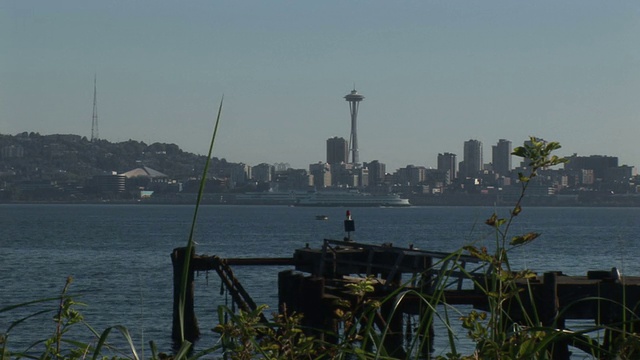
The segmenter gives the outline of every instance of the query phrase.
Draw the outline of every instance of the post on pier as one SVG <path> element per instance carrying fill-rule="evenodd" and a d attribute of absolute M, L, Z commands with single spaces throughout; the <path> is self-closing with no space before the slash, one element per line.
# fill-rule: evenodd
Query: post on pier
<path fill-rule="evenodd" d="M 383 341 L 386 350 L 393 358 L 406 358 L 406 352 L 403 346 L 403 313 L 400 306 L 397 306 L 396 297 L 388 299 L 382 303 L 380 311 L 386 323 L 386 334 Z M 397 288 L 400 284 L 402 280 L 401 275 L 403 274 L 397 268 L 403 257 L 403 253 L 397 253 L 388 264 L 394 263 L 397 266 L 385 269 L 381 274 L 381 278 L 386 279 L 385 286 L 392 288 Z"/>
<path fill-rule="evenodd" d="M 558 272 L 546 272 L 543 276 L 543 283 L 540 288 L 541 292 L 539 295 L 539 312 L 542 325 L 546 327 L 552 327 L 560 330 L 564 329 L 565 323 L 564 319 L 560 315 L 560 309 L 558 291 Z M 571 354 L 568 348 L 569 344 L 565 341 L 556 341 L 551 347 L 552 358 L 560 360 L 570 360 Z"/>
<path fill-rule="evenodd" d="M 430 306 L 421 301 L 419 307 L 419 311 L 420 327 L 418 331 L 418 336 L 422 337 L 420 352 L 425 359 L 429 359 L 431 357 L 431 353 L 435 350 L 434 345 L 435 334 L 434 327 L 434 313 Z M 419 275 L 419 288 L 421 293 L 427 295 L 431 298 L 434 293 L 434 277 L 431 271 L 433 264 L 433 260 L 430 256 L 423 259 L 423 267 L 424 271 Z"/>
<path fill-rule="evenodd" d="M 186 255 L 186 248 L 181 247 L 173 250 L 171 256 L 173 268 L 173 280 L 174 286 L 173 309 L 172 339 L 176 347 L 181 347 L 183 338 L 181 332 L 184 331 L 184 340 L 193 342 L 199 338 L 200 334 L 197 320 L 194 309 L 194 269 L 191 261 L 188 271 L 186 292 L 182 309 L 183 313 L 182 322 L 180 316 L 181 306 L 180 302 L 182 287 L 182 280 Z M 192 260 L 194 256 L 194 249 L 189 256 Z"/>

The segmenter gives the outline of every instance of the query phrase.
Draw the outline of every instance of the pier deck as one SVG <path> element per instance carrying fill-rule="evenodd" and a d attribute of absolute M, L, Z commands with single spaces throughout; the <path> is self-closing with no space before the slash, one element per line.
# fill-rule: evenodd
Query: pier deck
<path fill-rule="evenodd" d="M 337 333 L 341 330 L 334 314 L 337 308 L 336 300 L 356 301 L 348 286 L 366 279 L 372 283 L 374 291 L 365 295 L 368 299 L 381 300 L 392 298 L 400 291 L 410 290 L 395 311 L 385 304 L 380 309 L 378 325 L 389 329 L 384 345 L 400 358 L 404 353 L 403 344 L 404 315 L 425 315 L 424 297 L 442 304 L 455 305 L 465 304 L 486 311 L 489 303 L 486 292 L 480 286 L 487 278 L 486 269 L 477 258 L 461 254 L 426 251 L 415 248 L 398 248 L 390 244 L 374 245 L 343 240 L 324 240 L 322 248 L 307 247 L 296 250 L 291 258 L 278 258 L 222 259 L 216 256 L 191 255 L 190 271 L 216 271 L 239 308 L 248 311 L 255 309 L 256 304 L 234 275 L 230 266 L 292 266 L 289 270 L 281 271 L 278 276 L 278 296 L 281 309 L 304 313 L 303 324 L 319 330 L 315 335 L 322 336 L 328 333 Z M 624 319 L 640 319 L 640 277 L 621 276 L 615 268 L 609 271 L 591 271 L 585 276 L 568 276 L 554 271 L 517 284 L 522 290 L 530 293 L 520 297 L 525 302 L 509 311 L 509 318 L 514 322 L 519 322 L 532 313 L 536 313 L 542 325 L 563 329 L 567 319 L 591 319 L 595 325 L 606 324 L 612 329 Z M 174 264 L 174 294 L 177 294 L 185 254 L 183 249 L 175 249 L 172 257 Z M 186 319 L 194 318 L 192 325 L 196 330 L 186 332 L 195 336 L 192 340 L 198 337 L 192 298 L 187 300 Z M 568 344 L 554 348 L 554 359 L 569 359 Z M 174 340 L 175 336 L 177 298 L 174 298 Z M 415 336 L 433 335 L 432 327 Z M 435 299 L 431 298 L 436 290 L 442 295 Z M 617 332 L 608 330 L 611 340 Z M 603 348 L 609 346 L 610 340 L 604 340 Z"/>

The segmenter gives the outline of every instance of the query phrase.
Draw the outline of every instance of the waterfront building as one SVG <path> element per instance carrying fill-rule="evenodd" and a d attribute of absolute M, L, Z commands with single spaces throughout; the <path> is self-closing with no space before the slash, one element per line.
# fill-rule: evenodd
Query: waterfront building
<path fill-rule="evenodd" d="M 137 192 L 141 190 L 148 190 L 152 191 L 163 190 L 167 190 L 170 182 L 169 176 L 161 172 L 143 165 L 142 167 L 136 168 L 121 174 L 126 178 L 126 188 L 128 191 Z"/>
<path fill-rule="evenodd" d="M 452 183 L 456 179 L 457 175 L 456 166 L 456 154 L 446 152 L 443 154 L 439 152 L 437 159 L 437 169 L 444 172 L 447 172 L 448 174 L 446 181 L 447 185 Z"/>
<path fill-rule="evenodd" d="M 578 171 L 581 176 L 580 177 L 580 185 L 594 185 L 595 181 L 594 169 L 579 169 Z"/>
<path fill-rule="evenodd" d="M 442 193 L 445 186 L 451 183 L 449 170 L 431 169 L 426 169 L 425 177 L 425 181 L 431 188 L 433 193 L 434 192 Z M 436 191 L 434 190 L 439 189 Z"/>
<path fill-rule="evenodd" d="M 274 167 L 266 163 L 262 163 L 252 167 L 252 171 L 253 179 L 257 181 L 267 183 L 272 181 L 274 171 Z"/>
<path fill-rule="evenodd" d="M 369 169 L 365 167 L 360 167 L 355 169 L 354 168 L 354 173 L 357 177 L 357 186 L 361 188 L 365 188 L 369 186 L 370 178 Z"/>
<path fill-rule="evenodd" d="M 279 172 L 286 172 L 287 170 L 291 168 L 291 167 L 289 163 L 274 163 L 274 169 L 276 173 Z"/>
<path fill-rule="evenodd" d="M 96 175 L 92 178 L 94 188 L 98 193 L 109 194 L 114 194 L 121 193 L 125 192 L 126 188 L 126 176 L 123 174 L 117 174 L 116 172 L 112 172 L 108 174 Z"/>
<path fill-rule="evenodd" d="M 426 171 L 427 169 L 423 166 L 419 166 L 409 165 L 404 168 L 400 168 L 396 173 L 396 178 L 395 183 L 404 186 L 414 186 L 420 184 L 424 182 L 426 178 Z"/>
<path fill-rule="evenodd" d="M 353 164 L 341 162 L 336 164 L 330 164 L 331 178 L 331 186 L 338 187 L 351 187 L 355 186 L 352 177 L 354 167 Z"/>
<path fill-rule="evenodd" d="M 564 168 L 567 170 L 581 170 L 586 169 L 593 170 L 593 176 L 597 179 L 604 179 L 609 169 L 616 168 L 618 167 L 618 158 L 616 157 L 598 155 L 584 156 L 577 156 L 577 154 L 573 154 L 569 159 L 569 163 L 565 163 Z"/>
<path fill-rule="evenodd" d="M 464 143 L 463 161 L 461 164 L 460 172 L 462 177 L 475 177 L 479 172 L 483 170 L 483 155 L 482 142 L 474 139 L 470 139 Z"/>
<path fill-rule="evenodd" d="M 379 160 L 375 160 L 364 164 L 364 167 L 368 168 L 369 178 L 368 180 L 369 186 L 377 186 L 384 183 L 385 180 L 386 166 L 385 164 L 378 161 Z"/>
<path fill-rule="evenodd" d="M 632 179 L 634 175 L 634 166 L 623 165 L 615 168 L 609 168 L 603 179 L 605 183 L 629 183 Z"/>
<path fill-rule="evenodd" d="M 133 169 L 122 174 L 128 179 L 135 178 L 147 178 L 153 181 L 158 182 L 167 182 L 169 177 L 165 174 L 161 172 L 143 165 L 142 167 Z"/>
<path fill-rule="evenodd" d="M 369 183 L 369 170 L 365 167 L 355 166 L 355 164 L 349 163 L 341 163 L 330 165 L 331 179 L 331 185 L 335 187 L 348 188 L 363 187 L 367 187 Z"/>
<path fill-rule="evenodd" d="M 348 144 L 347 140 L 341 137 L 335 137 L 327 139 L 326 144 L 326 162 L 331 165 L 343 163 L 347 163 L 349 151 Z"/>
<path fill-rule="evenodd" d="M 9 146 L 5 146 L 0 150 L 0 154 L 1 158 L 5 159 L 12 158 L 20 158 L 24 157 L 24 149 L 22 146 L 18 145 L 7 145 Z"/>
<path fill-rule="evenodd" d="M 309 173 L 313 181 L 312 185 L 316 187 L 317 189 L 331 186 L 332 182 L 331 166 L 329 164 L 321 162 L 309 165 Z"/>
<path fill-rule="evenodd" d="M 636 192 L 634 188 L 635 181 L 634 180 L 634 166 L 622 165 L 616 168 L 610 168 L 607 172 L 603 180 L 603 182 L 609 189 L 615 193 L 631 193 Z"/>
<path fill-rule="evenodd" d="M 492 146 L 492 161 L 493 169 L 498 175 L 502 176 L 506 176 L 510 173 L 512 164 L 511 162 L 512 158 L 512 142 L 504 139 L 500 139 L 497 144 Z"/>
<path fill-rule="evenodd" d="M 287 168 L 286 170 L 280 171 L 276 171 L 273 186 L 273 191 L 305 191 L 309 189 L 309 187 L 313 185 L 311 178 L 312 178 L 305 169 L 299 169 Z"/>
<path fill-rule="evenodd" d="M 251 172 L 252 168 L 248 165 L 243 163 L 236 163 L 234 164 L 230 164 L 229 170 L 229 179 L 231 188 L 235 188 L 239 185 L 243 185 L 247 183 L 248 180 L 252 178 Z"/>

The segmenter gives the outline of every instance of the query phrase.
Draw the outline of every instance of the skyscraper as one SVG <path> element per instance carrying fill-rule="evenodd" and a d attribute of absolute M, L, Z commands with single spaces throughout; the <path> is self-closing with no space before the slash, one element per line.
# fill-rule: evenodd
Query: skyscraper
<path fill-rule="evenodd" d="M 252 177 L 256 180 L 260 182 L 271 182 L 273 177 L 274 167 L 270 165 L 265 163 L 260 164 L 252 167 Z"/>
<path fill-rule="evenodd" d="M 439 170 L 448 172 L 448 179 L 447 184 L 449 184 L 455 180 L 457 176 L 456 167 L 456 154 L 445 152 L 444 154 L 440 153 L 438 154 L 437 163 L 437 169 Z"/>
<path fill-rule="evenodd" d="M 386 171 L 386 164 L 382 163 L 377 160 L 375 160 L 365 164 L 369 171 L 369 186 L 376 186 L 384 183 Z"/>
<path fill-rule="evenodd" d="M 351 118 L 350 151 L 351 149 L 352 155 L 351 162 L 355 164 L 359 163 L 358 143 L 357 138 L 357 119 L 359 104 L 364 98 L 364 95 L 358 94 L 354 87 L 351 93 L 345 96 L 344 97 L 347 102 L 349 102 Z"/>
<path fill-rule="evenodd" d="M 483 168 L 483 155 L 482 142 L 472 139 L 464 142 L 464 152 L 462 166 L 460 169 L 461 176 L 468 177 L 475 177 Z"/>
<path fill-rule="evenodd" d="M 492 146 L 492 156 L 493 170 L 498 174 L 502 176 L 506 176 L 510 173 L 512 166 L 511 160 L 512 144 L 510 140 L 500 139 L 497 144 Z"/>
<path fill-rule="evenodd" d="M 605 156 L 601 155 L 581 156 L 575 154 L 570 157 L 570 161 L 564 165 L 564 168 L 568 170 L 579 170 L 588 169 L 593 170 L 593 174 L 595 178 L 602 179 L 606 177 L 606 174 L 614 168 L 618 168 L 618 157 Z"/>
<path fill-rule="evenodd" d="M 332 182 L 331 166 L 329 164 L 318 162 L 318 163 L 309 165 L 309 172 L 313 179 L 313 185 L 317 188 L 323 188 L 331 186 Z"/>
<path fill-rule="evenodd" d="M 348 156 L 349 152 L 347 140 L 341 137 L 335 137 L 327 139 L 326 144 L 326 162 L 331 165 L 343 163 L 348 163 Z"/>

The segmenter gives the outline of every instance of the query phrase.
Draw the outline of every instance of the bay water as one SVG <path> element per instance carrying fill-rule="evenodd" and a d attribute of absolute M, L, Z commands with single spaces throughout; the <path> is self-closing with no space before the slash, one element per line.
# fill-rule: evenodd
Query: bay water
<path fill-rule="evenodd" d="M 1 204 L 0 209 L 0 308 L 39 299 L 58 296 L 68 275 L 74 279 L 69 291 L 78 302 L 87 304 L 79 308 L 86 321 L 98 332 L 114 325 L 124 325 L 129 329 L 139 352 L 148 356 L 148 341 L 153 340 L 161 351 L 171 352 L 171 338 L 173 278 L 170 256 L 172 249 L 186 245 L 194 210 L 194 206 L 176 205 Z M 640 276 L 640 263 L 637 259 L 640 242 L 640 208 L 554 208 L 528 207 L 517 217 L 511 230 L 513 235 L 534 231 L 541 233 L 541 237 L 510 254 L 514 269 L 527 268 L 537 272 L 558 271 L 571 275 L 583 275 L 590 270 L 609 270 L 616 266 L 623 275 Z M 223 206 L 207 205 L 201 207 L 195 230 L 196 253 L 224 257 L 290 257 L 297 247 L 321 247 L 323 239 L 342 239 L 345 208 L 308 208 L 277 206 Z M 483 222 L 495 211 L 505 218 L 509 209 L 482 207 L 411 207 L 407 208 L 350 208 L 356 227 L 353 240 L 374 244 L 391 243 L 405 248 L 411 244 L 423 250 L 454 251 L 468 244 L 491 247 L 495 244 L 495 233 Z M 196 311 L 203 336 L 196 346 L 205 348 L 215 344 L 215 335 L 209 330 L 217 324 L 216 309 L 218 305 L 230 304 L 230 300 L 220 293 L 220 282 L 215 272 L 197 274 L 196 283 Z M 274 312 L 277 308 L 277 273 L 287 267 L 237 267 L 233 271 L 258 304 L 268 304 Z M 33 342 L 54 334 L 53 312 L 25 320 L 10 330 L 7 339 L 9 349 L 24 350 Z M 0 313 L 0 333 L 6 332 L 13 322 L 41 310 L 56 309 L 56 302 L 47 302 Z M 316 215 L 328 215 L 327 221 L 316 220 Z M 112 342 L 122 345 L 117 335 L 111 335 Z"/>

